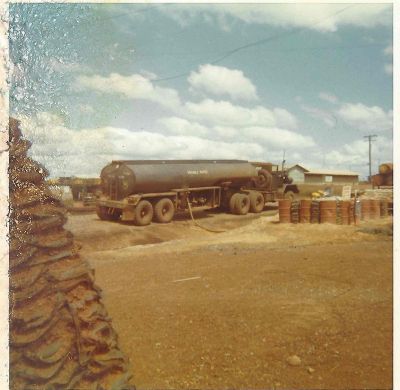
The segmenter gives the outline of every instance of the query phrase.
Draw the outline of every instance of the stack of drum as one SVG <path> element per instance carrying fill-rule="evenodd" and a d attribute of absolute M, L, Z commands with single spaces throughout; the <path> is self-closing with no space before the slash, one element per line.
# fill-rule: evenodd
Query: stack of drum
<path fill-rule="evenodd" d="M 320 208 L 319 203 L 321 203 L 317 200 L 313 200 L 311 204 L 311 208 L 310 213 L 311 213 L 310 218 L 310 222 L 313 223 L 319 223 L 320 221 Z"/>
<path fill-rule="evenodd" d="M 310 223 L 311 221 L 311 200 L 301 200 L 300 203 L 300 222 L 303 223 Z"/>
<path fill-rule="evenodd" d="M 381 200 L 380 205 L 380 213 L 382 217 L 387 217 L 388 215 L 388 201 L 386 200 Z"/>
<path fill-rule="evenodd" d="M 356 212 L 357 208 L 354 200 L 343 200 L 339 198 L 327 198 L 329 199 L 305 200 L 297 201 L 283 200 L 279 201 L 279 214 L 280 222 L 289 223 L 327 223 L 345 225 L 353 224 L 359 222 L 361 216 L 361 221 L 367 221 L 388 216 L 388 201 L 377 199 L 360 199 L 360 209 L 361 213 Z"/>
<path fill-rule="evenodd" d="M 290 219 L 292 223 L 299 223 L 300 217 L 300 202 L 298 201 L 292 201 L 291 204 L 291 212 Z"/>
<path fill-rule="evenodd" d="M 320 203 L 320 223 L 326 223 L 337 224 L 336 220 L 337 208 L 336 200 L 321 200 Z"/>

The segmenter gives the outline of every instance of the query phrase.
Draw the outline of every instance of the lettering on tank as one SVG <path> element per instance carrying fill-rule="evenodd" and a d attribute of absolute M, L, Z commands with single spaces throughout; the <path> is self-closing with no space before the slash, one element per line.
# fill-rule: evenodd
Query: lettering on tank
<path fill-rule="evenodd" d="M 190 175 L 206 175 L 208 174 L 208 170 L 187 170 L 187 174 Z"/>

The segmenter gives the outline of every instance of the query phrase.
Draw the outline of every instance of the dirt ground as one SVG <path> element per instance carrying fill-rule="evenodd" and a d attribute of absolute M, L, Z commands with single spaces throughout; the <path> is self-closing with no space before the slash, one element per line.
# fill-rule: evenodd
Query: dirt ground
<path fill-rule="evenodd" d="M 194 215 L 203 226 L 227 230 L 222 233 L 211 233 L 196 227 L 185 214 L 168 225 L 153 224 L 146 227 L 137 227 L 129 224 L 100 221 L 95 214 L 71 215 L 67 225 L 81 246 L 81 253 L 95 269 L 97 283 L 103 290 L 105 303 L 119 336 L 121 349 L 129 356 L 135 383 L 138 389 L 304 388 L 332 389 L 355 388 L 392 388 L 392 219 L 388 218 L 355 226 L 300 224 L 279 224 L 274 210 L 257 215 L 238 216 L 200 211 Z"/>

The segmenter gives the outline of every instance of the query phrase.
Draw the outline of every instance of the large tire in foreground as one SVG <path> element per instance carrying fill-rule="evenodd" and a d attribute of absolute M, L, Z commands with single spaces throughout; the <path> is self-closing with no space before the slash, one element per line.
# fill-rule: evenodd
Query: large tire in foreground
<path fill-rule="evenodd" d="M 23 138 L 16 120 L 10 119 L 9 167 L 10 211 L 9 228 L 9 279 L 10 283 L 9 300 L 9 333 L 10 389 L 55 389 L 59 390 L 74 389 L 135 389 L 129 383 L 128 363 L 118 346 L 117 336 L 102 301 L 101 291 L 95 283 L 94 272 L 88 262 L 79 255 L 71 233 L 64 229 L 67 218 L 66 209 L 52 193 L 45 180 L 48 173 L 44 167 L 25 156 L 31 144 Z"/>
<path fill-rule="evenodd" d="M 135 209 L 135 218 L 134 223 L 139 226 L 143 226 L 148 225 L 151 223 L 153 216 L 153 207 L 151 203 L 149 201 L 145 200 L 141 200 L 138 204 Z"/>
<path fill-rule="evenodd" d="M 250 200 L 250 211 L 254 213 L 259 213 L 263 211 L 265 202 L 264 199 L 263 195 L 259 192 L 255 191 L 254 192 L 250 192 L 249 196 Z"/>
<path fill-rule="evenodd" d="M 238 194 L 237 198 L 235 202 L 235 213 L 239 215 L 243 215 L 247 214 L 250 208 L 250 199 L 248 195 L 244 194 Z"/>
<path fill-rule="evenodd" d="M 162 199 L 161 199 L 155 204 L 154 209 L 154 219 L 156 222 L 163 223 L 168 223 L 173 219 L 175 211 L 175 208 L 173 202 L 168 198 L 164 198 Z"/>

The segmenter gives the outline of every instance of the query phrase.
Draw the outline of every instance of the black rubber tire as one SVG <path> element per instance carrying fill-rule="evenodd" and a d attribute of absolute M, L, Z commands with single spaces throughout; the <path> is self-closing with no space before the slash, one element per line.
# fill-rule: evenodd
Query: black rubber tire
<path fill-rule="evenodd" d="M 257 188 L 271 189 L 272 185 L 272 174 L 266 170 L 264 169 L 262 169 L 258 171 L 258 184 Z"/>
<path fill-rule="evenodd" d="M 263 211 L 265 203 L 263 195 L 259 192 L 255 191 L 251 192 L 250 192 L 249 196 L 250 200 L 250 211 L 254 213 L 259 213 Z"/>
<path fill-rule="evenodd" d="M 246 215 L 248 212 L 250 208 L 250 199 L 248 195 L 244 194 L 237 194 L 239 195 L 237 198 L 235 202 L 235 213 L 239 215 Z"/>
<path fill-rule="evenodd" d="M 168 223 L 173 219 L 175 212 L 175 208 L 173 202 L 168 198 L 164 198 L 157 201 L 157 202 L 154 207 L 154 214 L 153 218 L 156 222 L 163 223 Z"/>
<path fill-rule="evenodd" d="M 137 205 L 135 209 L 134 216 L 135 214 L 134 224 L 140 226 L 145 226 L 150 224 L 152 220 L 154 211 L 152 205 L 149 201 L 145 200 L 141 200 Z"/>
<path fill-rule="evenodd" d="M 119 219 L 121 215 L 121 211 L 119 210 L 115 210 L 111 213 L 109 212 L 109 208 L 104 206 L 97 206 L 96 209 L 96 213 L 101 220 L 113 221 L 117 221 Z"/>
<path fill-rule="evenodd" d="M 293 201 L 297 199 L 299 197 L 292 191 L 287 191 L 284 195 L 284 199 L 290 200 Z"/>
<path fill-rule="evenodd" d="M 97 206 L 96 209 L 96 213 L 98 217 L 102 220 L 108 220 L 107 208 L 103 206 Z"/>
<path fill-rule="evenodd" d="M 230 213 L 235 214 L 236 214 L 235 204 L 237 199 L 238 199 L 238 196 L 242 194 L 239 193 L 234 193 L 231 197 L 229 201 L 229 209 Z"/>

